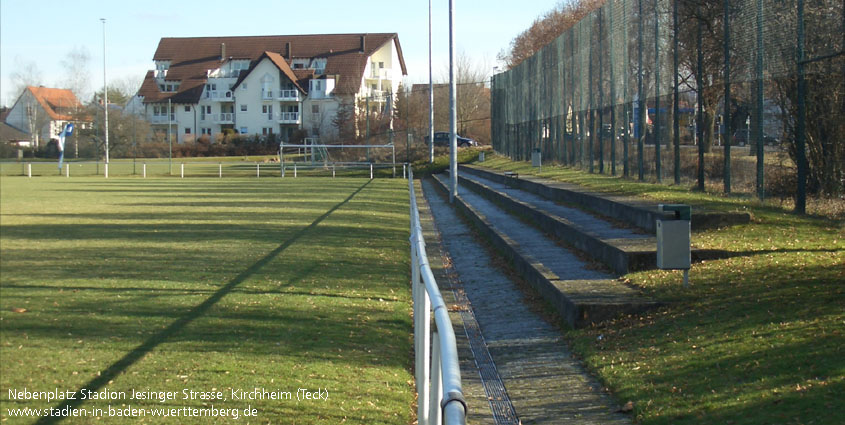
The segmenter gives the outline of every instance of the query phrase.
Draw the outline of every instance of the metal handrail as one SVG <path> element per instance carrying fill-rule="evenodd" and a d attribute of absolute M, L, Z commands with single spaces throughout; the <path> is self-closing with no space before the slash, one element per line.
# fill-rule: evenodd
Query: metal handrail
<path fill-rule="evenodd" d="M 428 262 L 415 194 L 412 172 L 409 168 L 410 219 L 412 272 L 412 285 L 414 304 L 415 351 L 416 379 L 418 398 L 418 423 L 422 425 L 464 425 L 466 421 L 466 405 L 462 391 L 460 370 L 455 336 L 448 311 Z M 430 333 L 431 314 L 433 310 L 436 329 Z"/>

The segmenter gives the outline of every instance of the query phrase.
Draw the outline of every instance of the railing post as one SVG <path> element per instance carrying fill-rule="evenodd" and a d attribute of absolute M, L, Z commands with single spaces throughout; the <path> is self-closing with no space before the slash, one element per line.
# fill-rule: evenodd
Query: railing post
<path fill-rule="evenodd" d="M 295 162 L 294 164 L 294 178 L 298 177 L 297 176 L 297 166 Z"/>
<path fill-rule="evenodd" d="M 65 165 L 66 178 L 69 178 L 70 176 L 70 165 L 68 164 Z"/>
<path fill-rule="evenodd" d="M 144 162 L 142 166 L 142 178 L 146 179 L 146 165 L 148 165 Z"/>
<path fill-rule="evenodd" d="M 30 179 L 32 176 L 32 165 L 31 163 L 27 163 L 27 175 Z"/>
<path fill-rule="evenodd" d="M 180 166 L 180 178 L 184 178 L 184 163 L 181 163 Z"/>
<path fill-rule="evenodd" d="M 435 331 L 432 335 L 432 339 L 431 356 L 432 360 L 431 371 L 430 401 L 429 424 L 436 425 L 441 425 L 442 421 L 442 412 L 440 406 L 440 401 L 442 398 L 441 362 L 440 353 L 439 334 Z"/>
<path fill-rule="evenodd" d="M 221 178 L 222 178 L 222 162 L 218 164 L 218 177 Z"/>
<path fill-rule="evenodd" d="M 256 163 L 256 177 L 259 178 L 260 178 L 260 164 L 258 163 Z"/>
<path fill-rule="evenodd" d="M 373 177 L 373 164 L 371 163 L 369 164 L 370 170 L 370 178 L 372 181 Z"/>

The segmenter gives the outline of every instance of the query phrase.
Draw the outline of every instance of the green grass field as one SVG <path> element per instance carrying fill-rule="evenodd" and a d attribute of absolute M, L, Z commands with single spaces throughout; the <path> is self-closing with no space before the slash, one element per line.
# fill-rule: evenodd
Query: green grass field
<path fill-rule="evenodd" d="M 690 274 L 691 289 L 682 289 L 680 272 L 654 270 L 634 273 L 621 277 L 667 305 L 655 311 L 587 329 L 566 331 L 574 349 L 622 402 L 634 401 L 634 415 L 641 424 L 841 424 L 845 403 L 845 281 L 845 225 L 836 218 L 838 207 L 825 216 L 797 216 L 775 202 L 762 203 L 751 198 L 690 191 L 688 187 L 642 183 L 555 166 L 544 166 L 541 170 L 496 156 L 481 165 L 578 183 L 596 190 L 642 196 L 655 202 L 685 203 L 693 205 L 693 219 L 697 210 L 746 211 L 752 215 L 752 223 L 694 233 L 691 242 L 696 247 L 725 249 L 735 254 L 731 258 L 693 264 Z"/>
<path fill-rule="evenodd" d="M 37 419 L 11 417 L 8 409 L 73 406 L 100 417 L 107 423 L 131 422 L 127 418 L 105 417 L 108 407 L 146 409 L 146 417 L 130 420 L 145 423 L 189 423 L 233 422 L 230 417 L 151 417 L 154 408 L 224 409 L 239 409 L 240 423 L 336 423 L 399 424 L 413 422 L 412 330 L 409 282 L 407 180 L 398 179 L 324 178 L 316 179 L 153 179 L 125 178 L 3 177 L 0 181 L 0 408 L 3 423 L 33 423 Z M 74 401 L 15 400 L 10 391 L 78 391 L 84 388 L 110 392 L 112 400 L 82 400 L 78 392 Z M 277 392 L 283 400 L 234 400 L 232 390 L 254 391 L 254 387 Z M 131 399 L 132 391 L 176 392 L 176 398 L 162 401 Z M 327 391 L 328 400 L 296 400 L 299 389 Z M 209 399 L 182 399 L 184 391 L 223 392 Z M 61 423 L 92 423 L 92 417 L 67 418 Z M 255 408 L 255 418 L 242 417 L 246 408 Z"/>

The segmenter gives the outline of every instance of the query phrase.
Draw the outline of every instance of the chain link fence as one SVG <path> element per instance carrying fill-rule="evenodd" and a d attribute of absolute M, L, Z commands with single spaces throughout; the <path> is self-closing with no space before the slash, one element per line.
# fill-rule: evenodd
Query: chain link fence
<path fill-rule="evenodd" d="M 845 13 L 842 0 L 704 0 L 610 0 L 519 66 L 492 77 L 492 142 L 495 150 L 516 160 L 528 160 L 535 151 L 548 160 L 594 172 L 651 181 L 693 185 L 698 188 L 795 199 L 795 210 L 804 212 L 807 193 L 835 197 L 841 196 L 845 185 L 845 59 Z"/>

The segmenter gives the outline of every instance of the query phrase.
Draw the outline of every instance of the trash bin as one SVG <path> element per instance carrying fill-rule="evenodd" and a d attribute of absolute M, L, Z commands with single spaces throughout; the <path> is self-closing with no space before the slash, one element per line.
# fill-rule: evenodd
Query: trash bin
<path fill-rule="evenodd" d="M 539 148 L 535 148 L 534 150 L 533 148 L 531 159 L 532 157 L 532 166 L 535 167 L 541 167 L 541 151 Z"/>
<path fill-rule="evenodd" d="M 673 213 L 673 217 L 656 220 L 657 252 L 657 267 L 661 269 L 678 269 L 689 270 L 691 262 L 690 235 L 691 207 L 687 205 L 677 204 L 659 204 L 658 209 L 662 212 Z"/>

